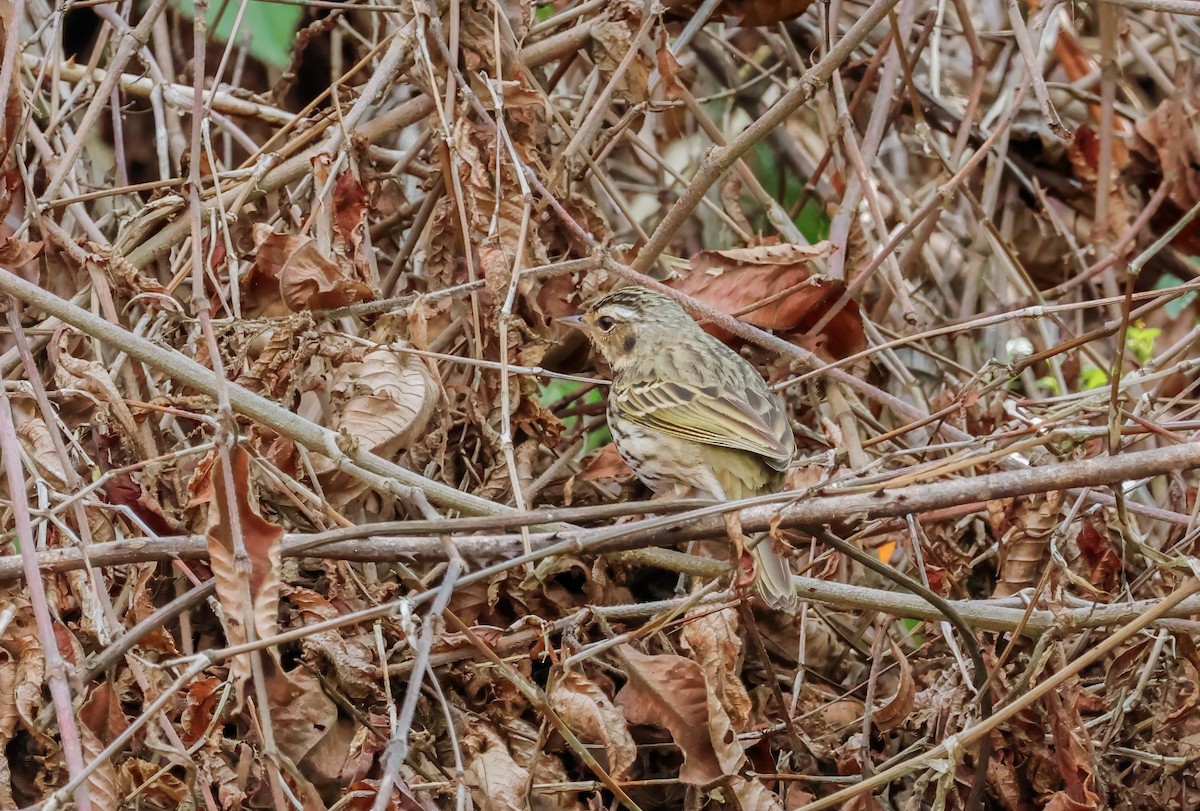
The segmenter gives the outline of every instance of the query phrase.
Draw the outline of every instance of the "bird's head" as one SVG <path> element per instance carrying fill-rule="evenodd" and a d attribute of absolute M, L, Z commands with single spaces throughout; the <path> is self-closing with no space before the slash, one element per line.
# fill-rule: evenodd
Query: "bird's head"
<path fill-rule="evenodd" d="M 674 300 L 643 287 L 626 287 L 606 295 L 590 304 L 580 315 L 557 319 L 562 323 L 583 331 L 596 349 L 616 371 L 628 365 L 639 353 L 656 351 L 667 343 L 684 340 L 699 327 Z"/>

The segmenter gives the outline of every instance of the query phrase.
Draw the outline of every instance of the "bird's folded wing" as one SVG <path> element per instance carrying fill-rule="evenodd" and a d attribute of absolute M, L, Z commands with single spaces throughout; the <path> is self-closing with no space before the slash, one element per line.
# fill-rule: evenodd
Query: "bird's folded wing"
<path fill-rule="evenodd" d="M 783 470 L 794 454 L 794 440 L 783 410 L 774 398 L 752 391 L 738 393 L 722 386 L 703 386 L 674 382 L 639 382 L 617 391 L 617 404 L 624 416 L 636 423 L 696 442 L 747 451 L 761 456 L 777 469 Z"/>

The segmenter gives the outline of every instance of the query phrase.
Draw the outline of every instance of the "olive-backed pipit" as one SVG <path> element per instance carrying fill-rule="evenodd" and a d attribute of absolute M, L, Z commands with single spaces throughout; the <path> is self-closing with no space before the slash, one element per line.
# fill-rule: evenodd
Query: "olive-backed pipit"
<path fill-rule="evenodd" d="M 656 493 L 709 498 L 723 502 L 776 491 L 795 452 L 794 438 L 783 407 L 759 374 L 744 358 L 705 332 L 673 299 L 640 287 L 627 287 L 606 295 L 589 306 L 582 315 L 562 320 L 584 331 L 597 351 L 611 364 L 613 375 L 606 416 L 617 448 L 636 476 Z M 775 551 L 768 536 L 756 546 L 760 590 L 767 604 L 777 608 L 792 608 L 797 602 L 788 565 Z"/>

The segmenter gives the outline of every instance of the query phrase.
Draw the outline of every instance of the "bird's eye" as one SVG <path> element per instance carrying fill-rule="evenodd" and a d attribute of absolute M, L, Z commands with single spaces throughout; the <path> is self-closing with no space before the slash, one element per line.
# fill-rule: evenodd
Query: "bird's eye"
<path fill-rule="evenodd" d="M 605 332 L 610 331 L 615 325 L 614 319 L 608 316 L 602 316 L 597 319 L 596 323 L 599 329 Z"/>

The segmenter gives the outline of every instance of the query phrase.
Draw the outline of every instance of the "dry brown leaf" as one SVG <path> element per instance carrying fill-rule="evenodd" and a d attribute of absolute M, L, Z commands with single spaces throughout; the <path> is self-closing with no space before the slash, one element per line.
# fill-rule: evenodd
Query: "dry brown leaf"
<path fill-rule="evenodd" d="M 15 236 L 7 236 L 0 240 L 0 263 L 6 267 L 16 269 L 21 267 L 34 259 L 40 254 L 44 243 L 40 241 L 31 242 Z"/>
<path fill-rule="evenodd" d="M 1011 515 L 1007 516 L 1011 528 L 1002 536 L 1000 547 L 1000 575 L 994 591 L 996 597 L 1008 596 L 1035 585 L 1040 581 L 1044 567 L 1050 556 L 1049 541 L 1052 534 L 1061 521 L 1062 493 L 1053 491 L 1043 496 L 1035 496 L 1012 505 Z"/>
<path fill-rule="evenodd" d="M 671 51 L 665 28 L 661 32 L 656 52 L 657 66 L 661 77 L 664 91 L 666 98 L 673 100 L 678 100 L 683 97 L 684 90 L 677 79 L 680 68 L 679 63 Z"/>
<path fill-rule="evenodd" d="M 695 660 L 701 665 L 709 684 L 714 685 L 723 706 L 729 714 L 735 729 L 746 732 L 751 724 L 752 701 L 739 675 L 742 640 L 738 633 L 738 613 L 733 607 L 714 611 L 711 606 L 698 606 L 688 611 L 681 633 L 684 646 L 693 652 Z"/>
<path fill-rule="evenodd" d="M 633 37 L 639 22 L 610 19 L 604 19 L 591 26 L 592 43 L 591 54 L 601 75 L 601 81 L 608 83 L 633 44 Z M 617 83 L 614 95 L 619 99 L 640 102 L 647 100 L 648 81 L 652 65 L 644 54 L 639 53 L 631 61 Z"/>
<path fill-rule="evenodd" d="M 266 639 L 277 633 L 277 615 L 281 585 L 280 578 L 282 529 L 259 516 L 251 505 L 253 497 L 250 484 L 250 456 L 243 446 L 235 445 L 229 452 L 233 493 L 228 492 L 223 465 L 219 455 L 211 468 L 212 499 L 209 504 L 206 540 L 212 569 L 217 581 L 216 591 L 223 611 L 223 623 L 228 645 L 237 645 L 248 641 L 247 618 L 252 618 L 255 638 Z M 234 549 L 234 529 L 228 506 L 235 505 L 249 570 L 243 570 L 243 563 L 236 559 Z M 231 669 L 239 687 L 249 675 L 249 658 L 244 655 L 233 659 Z M 250 600 L 249 606 L 244 602 L 247 592 Z"/>
<path fill-rule="evenodd" d="M 671 654 L 647 655 L 626 644 L 616 650 L 624 662 L 628 680 L 617 696 L 627 720 L 635 724 L 653 724 L 667 729 L 685 757 L 678 779 L 689 785 L 703 786 L 728 775 L 735 775 L 746 758 L 728 716 L 697 662 Z"/>
<path fill-rule="evenodd" d="M 828 257 L 832 252 L 832 245 L 823 242 L 813 246 L 782 244 L 721 251 L 704 251 L 691 258 L 691 272 L 671 284 L 675 288 L 755 326 L 777 332 L 815 351 L 820 351 L 841 359 L 866 348 L 866 340 L 858 305 L 851 301 L 837 313 L 819 335 L 808 338 L 805 333 L 820 321 L 845 290 L 844 284 L 814 276 L 807 265 L 814 259 Z M 718 328 L 705 326 L 716 337 L 727 340 L 730 336 Z"/>
<path fill-rule="evenodd" d="M 537 745 L 539 738 L 539 728 L 507 711 L 500 711 L 500 721 L 507 736 L 509 750 L 515 762 L 529 770 L 534 784 L 569 784 L 571 780 L 558 756 Z M 578 801 L 578 793 L 568 789 L 561 791 L 538 791 L 530 799 L 529 808 L 533 811 L 585 811 Z"/>
<path fill-rule="evenodd" d="M 403 344 L 380 346 L 368 352 L 361 361 L 342 363 L 335 368 L 329 386 L 328 416 L 322 421 L 330 428 L 357 442 L 359 446 L 385 458 L 391 459 L 424 431 L 437 403 L 438 388 L 419 357 L 399 351 Z M 363 482 L 339 471 L 331 461 L 322 457 L 314 461 L 325 493 L 332 504 L 339 507 L 365 490 Z"/>
<path fill-rule="evenodd" d="M 770 790 L 758 779 L 749 779 L 734 775 L 729 784 L 743 811 L 784 811 L 784 806 L 778 796 Z"/>
<path fill-rule="evenodd" d="M 337 263 L 322 255 L 316 243 L 310 240 L 300 245 L 290 253 L 279 273 L 279 284 L 283 300 L 292 311 L 330 309 L 372 299 L 374 295 L 369 286 L 355 279 L 347 278 Z"/>
<path fill-rule="evenodd" d="M 17 663 L 6 649 L 0 647 L 0 749 L 7 745 L 16 731 L 20 718 L 20 714 L 16 705 L 16 692 L 18 668 Z"/>
<path fill-rule="evenodd" d="M 132 796 L 135 790 L 140 791 L 139 798 L 144 808 L 151 809 L 182 809 L 192 807 L 192 796 L 190 787 L 169 771 L 162 771 L 158 764 L 149 762 L 136 757 L 132 757 L 121 762 L 119 777 L 120 797 Z"/>
<path fill-rule="evenodd" d="M 1096 811 L 1102 806 L 1095 792 L 1095 779 L 1087 744 L 1087 731 L 1074 703 L 1079 691 L 1077 682 L 1073 688 L 1051 692 L 1043 700 L 1050 716 L 1055 760 L 1066 788 L 1051 796 L 1044 807 L 1056 811 Z"/>
<path fill-rule="evenodd" d="M 1111 529 L 1107 526 L 1103 515 L 1091 515 L 1084 518 L 1078 531 L 1066 546 L 1064 554 L 1071 568 L 1101 592 L 1110 593 L 1118 586 L 1118 577 L 1123 565 L 1120 556 L 1114 547 L 1114 540 L 1119 543 L 1120 531 Z M 1078 558 L 1073 555 L 1073 551 L 1078 551 Z"/>
<path fill-rule="evenodd" d="M 813 0 L 724 0 L 717 8 L 715 13 L 722 16 L 736 18 L 739 26 L 745 28 L 768 26 L 794 19 L 804 14 Z M 700 4 L 695 0 L 667 0 L 665 5 L 677 14 L 694 13 Z"/>
<path fill-rule="evenodd" d="M 368 284 L 371 278 L 371 273 L 363 243 L 367 238 L 368 189 L 357 175 L 357 166 L 346 166 L 339 174 L 333 190 L 332 217 L 333 249 L 340 256 L 346 257 L 356 270 L 358 280 Z M 323 187 L 328 171 L 315 171 L 314 178 Z M 324 153 L 318 159 L 329 159 Z M 318 158 L 313 158 L 316 165 Z"/>
<path fill-rule="evenodd" d="M 168 513 L 155 497 L 136 480 L 132 472 L 123 472 L 106 480 L 101 486 L 103 492 L 108 503 L 130 509 L 153 533 L 164 535 L 178 534 L 185 529 L 183 524 Z M 94 510 L 92 521 L 94 540 L 101 540 L 101 526 L 108 540 L 112 538 L 112 531 L 107 524 L 98 524 L 104 518 L 103 513 Z M 157 482 L 152 478 L 147 478 L 151 486 Z"/>
<path fill-rule="evenodd" d="M 17 433 L 29 455 L 48 484 L 61 492 L 66 490 L 68 479 L 61 456 L 58 452 L 50 432 L 43 419 L 37 416 L 24 416 L 24 409 L 14 407 L 14 417 L 17 423 Z"/>
<path fill-rule="evenodd" d="M 618 482 L 623 482 L 632 480 L 634 473 L 619 452 L 615 443 L 609 443 L 591 454 L 582 461 L 582 471 L 575 477 L 580 481 L 589 481 L 614 480 Z"/>
<path fill-rule="evenodd" d="M 348 275 L 334 259 L 323 254 L 315 240 L 311 237 L 273 233 L 267 225 L 255 225 L 254 236 L 257 251 L 255 261 L 243 279 L 244 295 L 251 312 L 257 315 L 277 316 L 292 312 L 340 307 L 374 298 L 374 293 L 367 284 Z"/>
<path fill-rule="evenodd" d="M 26 731 L 39 740 L 48 741 L 41 726 L 35 719 L 44 705 L 42 694 L 46 665 L 43 646 L 35 631 L 23 624 L 19 626 L 9 628 L 10 637 L 6 638 L 5 646 L 11 654 L 15 654 L 17 658 L 15 677 L 13 681 L 11 704 Z"/>
<path fill-rule="evenodd" d="M 1116 239 L 1127 230 L 1134 216 L 1130 209 L 1130 201 L 1122 184 L 1118 182 L 1121 170 L 1128 161 L 1128 153 L 1123 144 L 1117 142 L 1110 168 L 1110 179 L 1106 222 L 1097 224 L 1104 226 L 1107 239 Z M 1099 137 L 1091 127 L 1084 125 L 1076 129 L 1067 148 L 1067 153 L 1076 177 L 1090 194 L 1094 195 L 1099 182 L 1100 150 Z"/>
<path fill-rule="evenodd" d="M 71 355 L 68 346 L 71 333 L 68 329 L 61 329 L 52 345 L 51 357 L 55 364 L 55 381 L 58 389 L 77 389 L 92 395 L 102 401 L 121 426 L 128 440 L 142 444 L 141 451 L 144 458 L 153 458 L 158 451 L 141 443 L 142 438 L 132 415 L 123 397 L 113 380 L 110 371 L 101 362 L 80 359 Z"/>
<path fill-rule="evenodd" d="M 584 743 L 603 744 L 607 755 L 607 770 L 614 779 L 624 779 L 636 759 L 636 747 L 622 714 L 598 685 L 577 671 L 566 671 L 555 684 L 549 695 L 550 705 Z"/>
<path fill-rule="evenodd" d="M 362 701 L 372 697 L 378 692 L 378 679 L 377 654 L 369 640 L 345 637 L 340 629 L 311 633 L 301 642 L 306 661 L 317 671 L 332 679 L 346 696 L 357 701 Z M 310 589 L 289 586 L 286 592 L 286 602 L 296 606 L 303 626 L 332 619 L 340 615 L 338 609 L 324 596 Z"/>
<path fill-rule="evenodd" d="M 271 701 L 271 712 L 278 748 L 293 762 L 299 764 L 335 728 L 338 717 L 338 708 L 325 692 L 320 680 L 314 672 L 306 667 L 298 667 L 288 673 L 277 669 L 267 677 L 267 691 Z"/>
<path fill-rule="evenodd" d="M 4 97 L 4 105 L 3 130 L 0 134 L 0 222 L 7 216 L 17 192 L 21 187 L 21 173 L 18 166 L 21 150 L 14 147 L 17 133 L 22 124 L 23 105 L 19 71 L 11 71 L 9 86 L 0 90 Z M 13 5 L 11 0 L 0 3 L 0 34 L 7 43 L 7 34 L 12 21 Z"/>
<path fill-rule="evenodd" d="M 469 759 L 466 778 L 472 790 L 472 798 L 481 811 L 525 811 L 527 805 L 525 799 L 526 787 L 529 781 L 529 772 L 515 761 L 503 739 L 487 724 L 477 722 L 472 725 L 463 739 L 463 745 Z"/>
<path fill-rule="evenodd" d="M 127 624 L 131 627 L 152 615 L 157 608 L 153 602 L 152 591 L 158 575 L 157 567 L 153 563 L 130 566 L 129 574 L 130 592 L 129 607 L 125 617 Z M 174 639 L 166 627 L 160 626 L 143 636 L 139 641 L 139 649 L 143 652 L 152 652 L 163 658 L 172 658 L 179 655 Z"/>
<path fill-rule="evenodd" d="M 206 733 L 213 720 L 214 713 L 221 697 L 221 691 L 225 683 L 223 680 L 211 676 L 192 681 L 186 688 L 186 700 L 180 720 L 181 738 L 186 745 L 190 746 L 200 740 Z"/>
<path fill-rule="evenodd" d="M 1163 180 L 1172 182 L 1168 197 L 1171 205 L 1165 207 L 1154 220 L 1155 226 L 1165 230 L 1200 200 L 1200 142 L 1200 120 L 1197 116 L 1195 98 L 1176 97 L 1163 100 L 1153 112 L 1136 123 L 1133 148 L 1155 164 Z M 1192 254 L 1200 253 L 1200 228 L 1194 220 L 1173 239 L 1172 244 L 1181 251 Z"/>
<path fill-rule="evenodd" d="M 78 714 L 80 739 L 87 762 L 95 761 L 100 752 L 128 727 L 128 720 L 121 709 L 118 697 L 109 683 L 103 683 L 96 686 L 81 707 Z M 89 775 L 88 782 L 89 794 L 94 808 L 116 811 L 124 797 L 119 788 L 119 776 L 111 758 L 104 758 L 100 766 Z"/>
<path fill-rule="evenodd" d="M 914 710 L 915 686 L 909 662 L 902 649 L 889 636 L 888 641 L 891 647 L 892 653 L 898 665 L 899 679 L 896 693 L 888 702 L 874 711 L 872 717 L 874 725 L 883 733 L 900 727 Z"/>
<path fill-rule="evenodd" d="M 246 774 L 240 777 L 223 755 L 220 742 L 216 736 L 212 736 L 196 753 L 195 760 L 198 781 L 216 789 L 216 796 L 219 807 L 223 809 L 239 808 L 246 799 Z"/>

